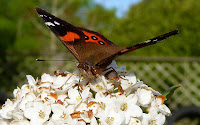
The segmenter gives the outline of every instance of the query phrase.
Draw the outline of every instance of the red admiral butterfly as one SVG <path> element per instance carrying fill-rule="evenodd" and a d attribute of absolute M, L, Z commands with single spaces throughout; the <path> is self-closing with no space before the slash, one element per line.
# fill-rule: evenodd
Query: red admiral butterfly
<path fill-rule="evenodd" d="M 43 20 L 48 27 L 58 38 L 64 45 L 74 56 L 78 61 L 79 63 L 78 68 L 81 74 L 85 77 L 91 78 L 95 78 L 103 72 L 106 68 L 112 61 L 112 60 L 121 55 L 134 50 L 150 45 L 155 44 L 162 40 L 174 35 L 178 34 L 178 30 L 174 30 L 172 31 L 151 39 L 142 42 L 130 47 L 119 47 L 106 38 L 102 35 L 96 32 L 86 29 L 79 27 L 77 27 L 61 19 L 52 15 L 44 10 L 39 8 L 35 8 L 38 14 Z"/>

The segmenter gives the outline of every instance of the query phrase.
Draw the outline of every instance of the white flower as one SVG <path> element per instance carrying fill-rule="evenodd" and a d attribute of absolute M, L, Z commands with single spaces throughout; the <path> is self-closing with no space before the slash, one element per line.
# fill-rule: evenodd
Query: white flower
<path fill-rule="evenodd" d="M 50 120 L 45 122 L 45 123 L 42 124 L 44 125 L 68 125 L 68 123 L 63 121 L 64 120 L 54 120 L 50 119 Z"/>
<path fill-rule="evenodd" d="M 151 115 L 144 113 L 143 114 L 141 118 L 142 118 L 142 125 L 149 125 L 149 123 L 151 119 Z"/>
<path fill-rule="evenodd" d="M 104 76 L 100 76 L 100 78 L 95 79 L 91 81 L 90 86 L 91 89 L 96 92 L 105 92 L 113 90 L 114 85 L 111 84 L 107 84 L 107 82 Z"/>
<path fill-rule="evenodd" d="M 115 97 L 111 97 L 111 95 L 109 95 L 105 96 L 104 94 L 100 93 L 96 93 L 95 97 L 96 98 L 90 101 L 96 102 L 99 106 L 99 109 L 97 110 L 105 110 L 105 108 L 109 108 L 109 106 L 113 106 L 115 104 L 114 100 L 117 99 Z"/>
<path fill-rule="evenodd" d="M 156 102 L 158 106 L 159 111 L 163 114 L 167 116 L 171 115 L 171 112 L 168 107 L 164 104 L 163 104 L 166 99 L 167 98 L 161 95 L 160 95 L 156 97 Z"/>
<path fill-rule="evenodd" d="M 25 97 L 23 97 L 18 106 L 19 109 L 24 111 L 25 109 L 25 105 L 29 102 L 34 101 L 36 97 L 34 93 L 27 93 Z"/>
<path fill-rule="evenodd" d="M 69 99 L 66 99 L 66 101 L 70 104 L 76 105 L 76 106 L 82 101 L 83 102 L 87 100 L 88 98 L 92 96 L 91 92 L 90 91 L 89 92 L 90 88 L 86 88 L 81 94 L 80 91 L 77 90 L 77 88 L 71 88 L 70 90 L 69 88 L 68 95 Z"/>
<path fill-rule="evenodd" d="M 86 124 L 83 120 L 73 119 L 70 117 L 69 116 L 69 120 L 67 125 L 86 125 Z"/>
<path fill-rule="evenodd" d="M 67 94 L 62 94 L 64 95 L 61 94 L 57 96 L 56 104 L 57 103 L 59 103 L 65 106 L 68 106 L 68 104 L 66 100 L 68 98 Z"/>
<path fill-rule="evenodd" d="M 119 125 L 124 123 L 125 121 L 124 113 L 120 111 L 119 112 L 117 111 L 116 102 L 116 97 L 112 97 L 109 95 L 105 96 L 101 93 L 97 93 L 95 97 L 95 100 L 92 101 L 96 103 L 100 106 L 97 106 L 98 110 L 97 114 L 94 116 L 99 118 L 101 124 L 116 125 L 120 124 Z"/>
<path fill-rule="evenodd" d="M 0 117 L 0 125 L 9 125 L 9 121 L 6 119 L 1 119 Z"/>
<path fill-rule="evenodd" d="M 34 93 L 35 93 L 34 87 L 30 85 L 24 84 L 21 88 L 21 90 L 18 90 L 16 93 L 16 99 L 19 100 L 20 100 L 26 96 L 29 92 Z"/>
<path fill-rule="evenodd" d="M 51 112 L 51 106 L 49 104 L 40 102 L 28 102 L 26 105 L 26 107 L 24 111 L 24 116 L 29 119 L 30 119 L 30 124 L 33 125 L 38 125 L 42 124 L 48 120 L 49 118 L 49 116 Z"/>
<path fill-rule="evenodd" d="M 99 125 L 97 122 L 96 118 L 94 116 L 91 120 L 90 125 Z"/>
<path fill-rule="evenodd" d="M 163 125 L 164 124 L 166 119 L 165 115 L 164 115 L 160 113 L 155 117 L 155 124 L 158 125 Z"/>
<path fill-rule="evenodd" d="M 70 116 L 70 114 L 74 112 L 75 108 L 75 106 L 74 105 L 70 105 L 67 107 L 64 106 L 60 104 L 53 104 L 52 107 L 52 113 L 53 111 L 52 120 L 56 121 L 57 120 L 63 121 L 61 122 L 66 123 L 67 123 L 68 119 Z"/>
<path fill-rule="evenodd" d="M 106 125 L 106 124 L 109 125 L 118 125 L 125 124 L 125 118 L 123 113 L 121 112 L 117 112 L 112 108 L 111 107 L 115 105 L 111 105 L 110 108 L 107 108 L 104 113 L 104 115 L 101 115 L 100 119 L 99 120 L 101 124 Z"/>
<path fill-rule="evenodd" d="M 4 105 L 3 105 L 1 110 L 0 111 L 0 116 L 3 118 L 7 119 L 11 119 L 12 117 L 13 112 L 15 108 L 15 106 L 13 102 L 14 100 L 7 99 L 7 100 Z"/>
<path fill-rule="evenodd" d="M 131 118 L 128 124 L 129 125 L 142 125 L 141 121 L 139 119 L 135 118 Z"/>
<path fill-rule="evenodd" d="M 107 65 L 107 69 L 111 68 L 115 69 L 119 68 L 118 67 L 115 60 L 113 60 L 111 64 L 108 66 Z"/>
<path fill-rule="evenodd" d="M 37 92 L 40 93 L 46 92 L 47 94 L 49 92 L 51 88 L 50 89 L 51 85 L 49 82 L 40 82 L 40 83 L 37 87 Z"/>
<path fill-rule="evenodd" d="M 120 80 L 121 84 L 122 87 L 124 91 L 128 94 L 130 94 L 132 90 L 131 86 L 135 85 L 137 81 L 136 82 L 136 77 L 134 73 L 131 73 L 125 76 L 121 76 L 119 80 Z"/>
<path fill-rule="evenodd" d="M 150 116 L 149 123 L 150 124 L 152 124 L 163 125 L 165 121 L 165 115 L 164 115 L 161 113 L 159 113 L 159 109 L 157 104 L 155 100 L 153 101 L 152 101 L 151 105 L 148 109 L 148 115 Z"/>
<path fill-rule="evenodd" d="M 76 111 L 81 111 L 79 112 L 87 111 L 87 104 L 85 103 L 81 103 L 76 107 Z"/>
<path fill-rule="evenodd" d="M 15 99 L 18 95 L 19 97 L 20 89 L 18 86 L 17 89 L 14 89 L 13 93 Z"/>
<path fill-rule="evenodd" d="M 16 109 L 13 111 L 13 119 L 20 121 L 25 120 L 27 119 L 24 117 L 24 112 L 20 110 Z"/>
<path fill-rule="evenodd" d="M 31 75 L 26 75 L 29 85 L 35 86 L 38 81 L 38 79 L 35 80 Z"/>
<path fill-rule="evenodd" d="M 59 88 L 64 85 L 67 81 L 69 79 L 70 75 L 64 76 L 60 75 L 56 77 L 51 85 L 52 88 Z"/>
<path fill-rule="evenodd" d="M 12 125 L 30 125 L 30 122 L 29 121 L 24 119 L 25 120 L 14 120 L 9 124 Z"/>
<path fill-rule="evenodd" d="M 129 124 L 128 123 L 131 117 L 141 117 L 142 115 L 142 109 L 137 105 L 136 104 L 138 99 L 136 95 L 131 94 L 131 96 L 130 94 L 127 98 L 125 95 L 121 95 L 117 96 L 116 101 L 117 111 L 120 112 L 120 111 L 124 113 L 125 119 L 125 124 Z"/>
<path fill-rule="evenodd" d="M 145 89 L 138 89 L 137 91 L 138 97 L 138 101 L 141 106 L 146 107 L 150 104 L 154 96 L 153 95 L 151 90 Z"/>
<path fill-rule="evenodd" d="M 51 76 L 49 75 L 51 74 L 43 73 L 41 77 L 41 82 L 42 82 L 46 83 L 44 82 L 52 83 L 54 81 L 55 77 Z"/>
<path fill-rule="evenodd" d="M 56 94 L 52 91 L 53 92 L 45 93 L 47 92 L 42 92 L 39 96 L 43 102 L 46 102 L 55 103 L 57 99 L 57 94 Z"/>

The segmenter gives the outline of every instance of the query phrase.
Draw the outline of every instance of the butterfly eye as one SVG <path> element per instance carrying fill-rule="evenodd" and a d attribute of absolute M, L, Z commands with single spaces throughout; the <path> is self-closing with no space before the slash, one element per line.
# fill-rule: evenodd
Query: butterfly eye
<path fill-rule="evenodd" d="M 85 40 L 88 40 L 90 38 L 87 36 L 85 36 Z"/>
<path fill-rule="evenodd" d="M 94 36 L 92 36 L 90 37 L 94 40 L 97 40 L 98 38 Z"/>
<path fill-rule="evenodd" d="M 99 41 L 97 42 L 101 45 L 102 45 L 106 44 L 102 41 Z"/>

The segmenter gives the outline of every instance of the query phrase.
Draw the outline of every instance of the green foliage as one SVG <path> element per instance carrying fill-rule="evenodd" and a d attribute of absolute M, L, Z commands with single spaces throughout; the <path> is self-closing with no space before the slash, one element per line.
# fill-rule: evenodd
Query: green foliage
<path fill-rule="evenodd" d="M 172 96 L 176 89 L 177 90 L 180 86 L 181 88 L 181 84 L 177 84 L 179 85 L 173 85 L 173 86 L 169 88 L 164 92 L 163 93 L 162 95 L 164 96 L 169 100 Z"/>
<path fill-rule="evenodd" d="M 136 43 L 140 42 L 169 31 L 175 29 L 179 29 L 180 33 L 179 35 L 173 37 L 166 40 L 161 44 L 155 45 L 151 47 L 139 50 L 133 54 L 137 55 L 144 56 L 199 56 L 200 52 L 198 51 L 200 46 L 199 40 L 200 38 L 200 32 L 198 32 L 200 25 L 200 18 L 197 13 L 200 12 L 200 6 L 199 1 L 191 0 L 190 1 L 186 0 L 145 0 L 138 4 L 131 7 L 125 18 L 120 19 L 114 27 L 113 37 L 113 41 L 117 41 L 125 46 L 130 46 Z"/>

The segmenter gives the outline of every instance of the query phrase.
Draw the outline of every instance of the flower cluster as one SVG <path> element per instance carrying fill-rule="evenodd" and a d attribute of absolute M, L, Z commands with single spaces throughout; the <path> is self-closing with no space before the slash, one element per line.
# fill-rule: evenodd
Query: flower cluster
<path fill-rule="evenodd" d="M 19 124 L 24 125 L 60 125 L 58 124 L 67 125 L 83 125 L 87 124 L 96 125 L 126 125 L 162 125 L 165 121 L 165 116 L 171 115 L 171 113 L 167 106 L 163 104 L 166 99 L 163 95 L 144 84 L 143 82 L 137 79 L 134 73 L 127 73 L 125 66 L 118 68 L 114 60 L 108 68 L 109 70 L 103 73 L 101 77 L 94 79 L 82 78 L 77 70 L 73 74 L 68 72 L 60 73 L 56 71 L 54 77 L 46 73 L 42 73 L 41 79 L 34 79 L 31 75 L 27 75 L 28 83 L 19 88 L 15 89 L 13 93 L 14 95 L 14 99 L 7 99 L 7 100 L 0 111 L 0 124 L 8 124 L 15 125 Z"/>

